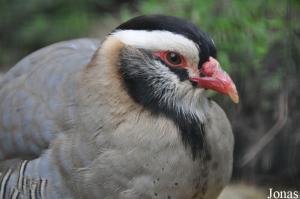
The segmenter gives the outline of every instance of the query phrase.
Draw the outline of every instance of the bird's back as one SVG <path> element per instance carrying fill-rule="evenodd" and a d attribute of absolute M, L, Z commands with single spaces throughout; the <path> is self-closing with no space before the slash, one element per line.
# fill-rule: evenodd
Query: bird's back
<path fill-rule="evenodd" d="M 54 44 L 37 51 L 24 58 L 11 69 L 3 78 L 0 82 L 0 173 L 5 161 L 9 159 L 29 157 L 31 158 L 40 155 L 48 146 L 51 140 L 59 133 L 72 127 L 76 114 L 76 85 L 78 72 L 88 63 L 98 47 L 100 46 L 100 41 L 88 39 L 78 39 Z"/>

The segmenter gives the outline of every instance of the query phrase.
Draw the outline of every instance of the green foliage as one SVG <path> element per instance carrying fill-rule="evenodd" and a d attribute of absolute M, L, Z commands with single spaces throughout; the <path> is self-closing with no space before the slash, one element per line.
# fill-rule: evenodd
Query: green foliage
<path fill-rule="evenodd" d="M 210 34 L 214 40 L 220 52 L 220 60 L 229 71 L 233 68 L 241 68 L 240 63 L 247 64 L 247 66 L 243 66 L 244 69 L 251 66 L 258 70 L 261 66 L 260 61 L 266 54 L 271 44 L 277 39 L 283 36 L 284 21 L 286 1 L 263 1 L 259 0 L 249 1 L 224 1 L 196 0 L 169 0 L 165 1 L 153 0 L 148 1 L 143 1 L 140 5 L 138 14 L 160 14 L 175 15 L 189 19 L 197 24 L 204 30 Z M 130 18 L 130 15 L 125 18 Z"/>

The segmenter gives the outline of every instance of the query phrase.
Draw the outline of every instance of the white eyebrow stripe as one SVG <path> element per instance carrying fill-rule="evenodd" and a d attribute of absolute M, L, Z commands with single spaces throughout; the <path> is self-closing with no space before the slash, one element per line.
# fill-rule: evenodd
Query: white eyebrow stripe
<path fill-rule="evenodd" d="M 149 31 L 141 30 L 119 30 L 111 34 L 127 45 L 131 45 L 136 47 L 154 51 L 175 51 L 181 54 L 187 58 L 190 62 L 195 63 L 199 63 L 199 50 L 196 43 L 189 39 L 179 34 L 176 34 L 168 31 L 160 30 Z"/>

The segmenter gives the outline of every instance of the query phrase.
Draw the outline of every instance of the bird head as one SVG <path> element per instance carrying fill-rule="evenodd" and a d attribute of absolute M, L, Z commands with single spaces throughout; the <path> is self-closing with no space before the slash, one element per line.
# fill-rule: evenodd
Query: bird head
<path fill-rule="evenodd" d="M 172 101 L 171 98 L 175 99 L 175 92 L 180 90 L 179 87 L 186 87 L 203 90 L 204 89 L 210 89 L 229 96 L 237 104 L 239 99 L 235 85 L 227 73 L 221 67 L 216 58 L 217 51 L 213 41 L 208 35 L 192 23 L 176 17 L 157 15 L 150 16 L 140 16 L 132 19 L 120 25 L 109 35 L 121 41 L 124 45 L 119 56 L 119 68 L 126 85 L 129 91 L 136 101 L 147 105 L 155 103 L 155 107 L 163 101 Z"/>

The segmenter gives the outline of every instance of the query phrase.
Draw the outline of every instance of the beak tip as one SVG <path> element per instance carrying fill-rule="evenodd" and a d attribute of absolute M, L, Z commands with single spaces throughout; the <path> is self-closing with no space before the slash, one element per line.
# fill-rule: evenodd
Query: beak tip
<path fill-rule="evenodd" d="M 239 95 L 236 93 L 230 93 L 228 94 L 232 101 L 236 104 L 240 103 L 239 102 Z"/>

